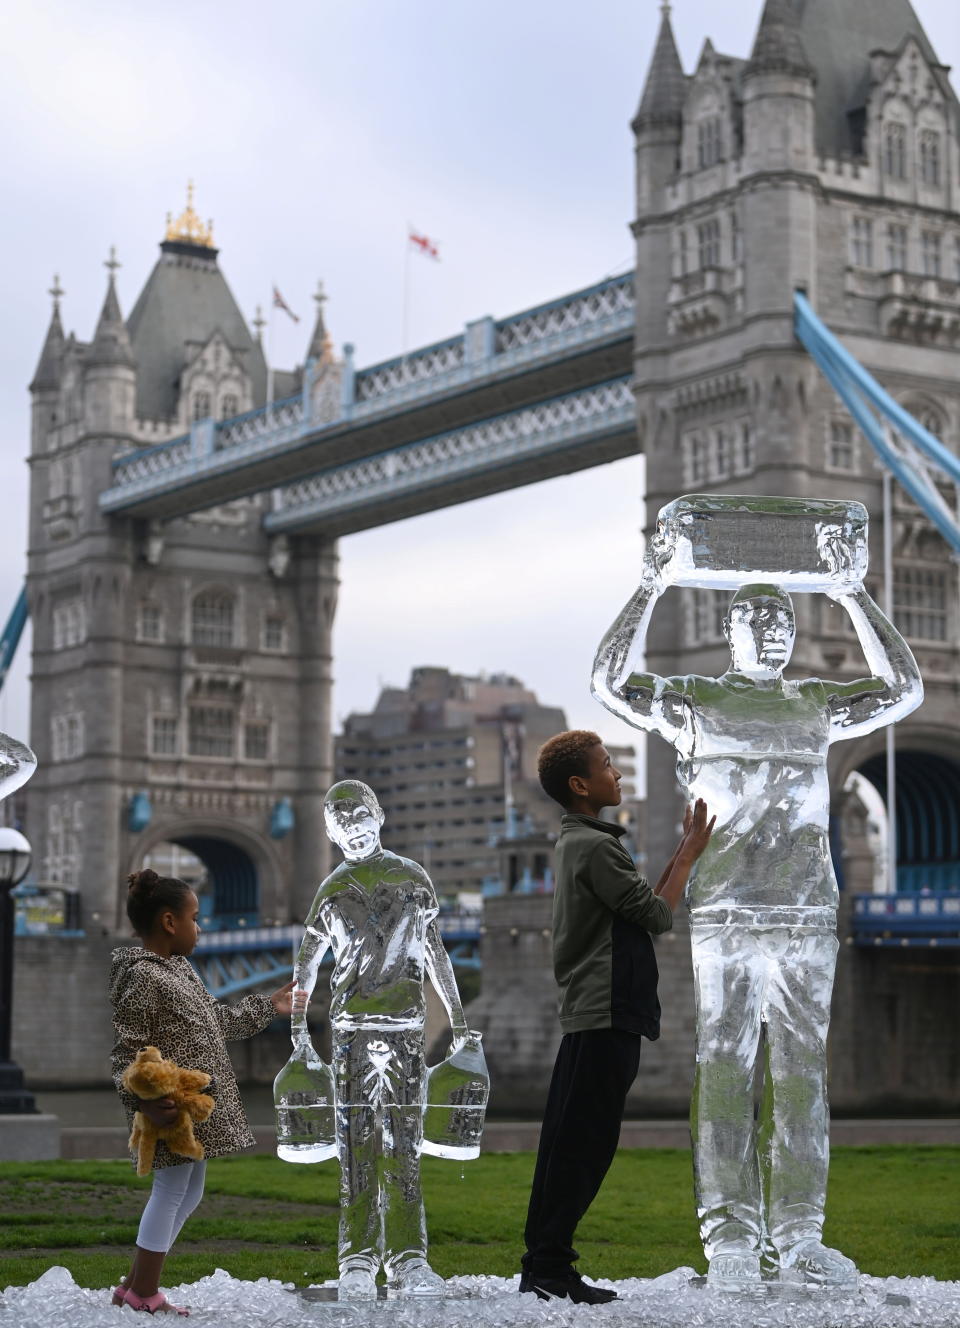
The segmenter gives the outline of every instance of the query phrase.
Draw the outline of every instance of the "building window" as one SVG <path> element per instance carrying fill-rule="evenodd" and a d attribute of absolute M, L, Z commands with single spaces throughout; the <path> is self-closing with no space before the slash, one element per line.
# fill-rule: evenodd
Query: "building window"
<path fill-rule="evenodd" d="M 884 172 L 889 178 L 902 180 L 906 178 L 906 127 L 902 124 L 891 122 L 884 126 L 883 166 Z"/>
<path fill-rule="evenodd" d="M 701 269 L 720 266 L 720 225 L 718 219 L 712 219 L 697 226 L 699 265 Z"/>
<path fill-rule="evenodd" d="M 908 638 L 943 642 L 947 640 L 947 575 L 945 571 L 925 568 L 899 566 L 894 569 L 894 618 L 902 633 Z"/>
<path fill-rule="evenodd" d="M 730 212 L 730 219 L 731 251 L 731 262 L 738 263 L 742 257 L 742 235 L 738 215 L 734 212 Z"/>
<path fill-rule="evenodd" d="M 752 426 L 748 420 L 740 423 L 739 436 L 739 469 L 743 472 L 748 472 L 753 469 L 755 462 L 755 450 Z"/>
<path fill-rule="evenodd" d="M 693 434 L 687 439 L 688 467 L 690 482 L 695 484 L 708 479 L 709 474 L 707 450 L 704 438 L 698 434 Z"/>
<path fill-rule="evenodd" d="M 238 397 L 234 394 L 226 394 L 221 398 L 220 419 L 228 419 L 238 415 Z"/>
<path fill-rule="evenodd" d="M 685 229 L 680 229 L 678 236 L 678 275 L 682 277 L 688 274 L 689 267 L 688 244 L 687 233 Z"/>
<path fill-rule="evenodd" d="M 722 147 L 720 118 L 716 116 L 711 116 L 699 121 L 697 128 L 698 167 L 702 169 L 717 163 L 721 158 Z"/>
<path fill-rule="evenodd" d="M 954 238 L 954 280 L 960 283 L 960 235 Z"/>
<path fill-rule="evenodd" d="M 938 278 L 941 274 L 941 236 L 939 232 L 925 230 L 921 234 L 922 271 L 925 276 Z"/>
<path fill-rule="evenodd" d="M 234 597 L 222 592 L 205 592 L 196 596 L 192 604 L 191 639 L 193 644 L 201 646 L 230 647 L 234 642 Z"/>
<path fill-rule="evenodd" d="M 211 396 L 209 392 L 205 391 L 198 391 L 193 394 L 192 413 L 192 417 L 194 421 L 198 421 L 206 419 L 210 417 L 212 413 L 211 408 Z"/>
<path fill-rule="evenodd" d="M 852 421 L 842 418 L 833 418 L 830 422 L 827 464 L 833 469 L 852 471 L 855 467 L 855 446 L 854 427 Z"/>
<path fill-rule="evenodd" d="M 872 223 L 869 219 L 861 217 L 855 217 L 852 222 L 851 239 L 851 257 L 854 265 L 864 267 L 873 267 L 873 238 Z"/>
<path fill-rule="evenodd" d="M 51 717 L 51 755 L 54 762 L 76 759 L 83 754 L 84 744 L 84 728 L 83 715 L 78 713 L 55 715 Z"/>
<path fill-rule="evenodd" d="M 941 181 L 941 156 L 940 135 L 937 131 L 925 130 L 920 133 L 920 177 L 923 184 L 932 188 L 939 188 Z"/>
<path fill-rule="evenodd" d="M 234 754 L 234 713 L 230 708 L 211 706 L 192 706 L 189 711 L 188 734 L 188 748 L 190 756 L 231 758 Z"/>
<path fill-rule="evenodd" d="M 887 228 L 887 269 L 900 271 L 907 270 L 907 248 L 908 234 L 906 225 L 896 223 L 890 223 Z"/>
<path fill-rule="evenodd" d="M 688 644 L 695 645 L 718 643 L 725 639 L 723 627 L 730 600 L 730 592 L 725 590 L 692 589 L 688 593 L 688 611 L 687 615 L 688 629 Z"/>
<path fill-rule="evenodd" d="M 244 755 L 247 760 L 266 761 L 269 755 L 269 724 L 265 722 L 247 722 L 244 727 Z"/>
<path fill-rule="evenodd" d="M 162 755 L 167 756 L 176 755 L 177 751 L 178 722 L 176 716 L 169 716 L 153 715 L 151 721 L 151 732 L 150 749 L 152 755 Z"/>
<path fill-rule="evenodd" d="M 281 651 L 285 649 L 285 623 L 282 617 L 276 616 L 269 616 L 264 619 L 262 635 L 262 649 L 273 651 Z"/>
<path fill-rule="evenodd" d="M 54 607 L 52 616 L 53 624 L 53 649 L 67 648 L 80 644 L 86 637 L 86 619 L 84 602 L 79 597 L 62 602 Z"/>
<path fill-rule="evenodd" d="M 163 615 L 159 604 L 151 601 L 144 601 L 139 604 L 137 623 L 137 639 L 142 642 L 161 642 L 163 638 Z"/>
<path fill-rule="evenodd" d="M 716 478 L 721 479 L 726 477 L 731 473 L 732 465 L 732 440 L 729 430 L 723 426 L 716 430 L 714 437 L 714 470 Z"/>

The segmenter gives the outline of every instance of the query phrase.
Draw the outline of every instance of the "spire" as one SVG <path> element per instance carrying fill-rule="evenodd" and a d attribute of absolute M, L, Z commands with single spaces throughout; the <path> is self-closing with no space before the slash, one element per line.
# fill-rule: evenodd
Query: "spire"
<path fill-rule="evenodd" d="M 185 244 L 192 247 L 215 250 L 213 234 L 213 222 L 209 219 L 205 226 L 193 205 L 194 184 L 192 180 L 187 183 L 187 201 L 186 206 L 178 218 L 174 221 L 171 213 L 167 213 L 164 243 Z"/>
<path fill-rule="evenodd" d="M 318 281 L 317 290 L 313 297 L 317 305 L 317 312 L 316 321 L 307 353 L 307 361 L 314 360 L 319 364 L 329 363 L 333 358 L 333 344 L 325 325 L 323 306 L 327 299 L 322 281 Z"/>
<path fill-rule="evenodd" d="M 631 126 L 636 132 L 650 124 L 680 124 L 686 95 L 686 79 L 677 49 L 670 20 L 670 3 L 666 0 L 661 6 L 662 17 L 656 44 L 638 110 Z"/>
<path fill-rule="evenodd" d="M 49 292 L 53 299 L 53 311 L 44 344 L 30 388 L 31 392 L 59 388 L 64 347 L 64 334 L 60 314 L 60 299 L 64 293 L 59 281 L 59 276 L 55 275 L 53 285 Z"/>
<path fill-rule="evenodd" d="M 115 248 L 111 246 L 109 259 L 104 263 L 109 273 L 108 290 L 93 339 L 85 354 L 85 365 L 90 366 L 121 365 L 134 368 L 135 362 L 126 325 L 122 317 L 115 286 L 115 272 L 120 266 L 115 256 Z"/>
<path fill-rule="evenodd" d="M 813 77 L 813 71 L 801 41 L 795 12 L 790 0 L 766 0 L 750 59 L 744 70 L 745 75 L 760 72 L 777 72 L 802 75 Z"/>

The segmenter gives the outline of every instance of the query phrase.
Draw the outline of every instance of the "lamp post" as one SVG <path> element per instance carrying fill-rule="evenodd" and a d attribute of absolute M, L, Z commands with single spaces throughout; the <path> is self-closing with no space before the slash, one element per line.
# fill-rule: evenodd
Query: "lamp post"
<path fill-rule="evenodd" d="M 20 832 L 10 827 L 0 827 L 0 1115 L 23 1114 L 37 1114 L 37 1108 L 33 1097 L 24 1086 L 22 1069 L 12 1061 L 12 988 L 14 932 L 14 902 L 10 892 L 26 875 L 31 863 L 32 853 L 30 844 Z"/>

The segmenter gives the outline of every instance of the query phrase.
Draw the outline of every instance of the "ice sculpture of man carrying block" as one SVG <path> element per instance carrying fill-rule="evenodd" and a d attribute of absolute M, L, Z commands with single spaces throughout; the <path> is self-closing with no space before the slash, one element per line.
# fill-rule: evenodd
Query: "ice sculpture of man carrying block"
<path fill-rule="evenodd" d="M 678 499 L 662 510 L 645 559 L 640 587 L 606 634 L 596 658 L 592 690 L 603 705 L 630 724 L 657 733 L 676 748 L 678 779 L 688 799 L 703 798 L 718 817 L 714 834 L 688 886 L 697 1016 L 696 1074 L 691 1112 L 696 1198 L 710 1286 L 743 1290 L 768 1278 L 809 1285 L 854 1287 L 858 1271 L 851 1260 L 821 1243 L 829 1153 L 825 1050 L 836 955 L 837 888 L 828 843 L 829 790 L 826 763 L 830 743 L 863 735 L 905 717 L 923 701 L 922 681 L 907 643 L 862 588 L 867 558 L 865 508 L 856 503 L 699 495 Z M 669 585 L 736 588 L 724 626 L 732 661 L 722 677 L 662 677 L 643 671 L 644 644 L 655 601 Z M 794 610 L 787 589 L 823 592 L 847 610 L 872 676 L 844 682 L 783 679 L 795 640 Z M 763 1101 L 758 1122 L 753 1111 L 755 1068 L 764 1056 Z"/>
<path fill-rule="evenodd" d="M 336 783 L 324 798 L 326 832 L 345 858 L 320 885 L 309 914 L 296 965 L 292 1031 L 295 1052 L 275 1083 L 281 1156 L 292 1161 L 319 1161 L 336 1154 L 342 1171 L 338 1251 L 340 1299 L 376 1296 L 376 1276 L 382 1263 L 389 1287 L 404 1295 L 440 1295 L 445 1284 L 427 1263 L 427 1234 L 420 1180 L 421 1151 L 456 1157 L 476 1157 L 489 1083 L 478 1040 L 471 1056 L 462 1051 L 480 1036 L 468 1031 L 452 968 L 437 925 L 438 904 L 431 880 L 419 864 L 381 848 L 380 835 L 384 814 L 373 791 L 358 780 Z M 438 1081 L 457 1084 L 446 1097 L 450 1109 L 432 1107 L 424 1055 L 424 977 L 431 979 L 452 1023 L 454 1051 L 436 1070 Z M 331 993 L 332 1066 L 326 1066 L 312 1049 L 305 1010 L 326 949 L 334 951 Z M 424 1143 L 424 1109 L 437 1119 L 440 1134 Z"/>

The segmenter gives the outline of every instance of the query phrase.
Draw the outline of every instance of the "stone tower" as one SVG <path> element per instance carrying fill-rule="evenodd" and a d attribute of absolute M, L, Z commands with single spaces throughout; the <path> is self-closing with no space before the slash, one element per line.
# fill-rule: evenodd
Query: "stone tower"
<path fill-rule="evenodd" d="M 97 496 L 110 485 L 112 460 L 265 404 L 268 372 L 259 338 L 252 336 L 218 265 L 211 229 L 199 220 L 189 199 L 183 215 L 168 224 L 158 261 L 126 322 L 117 296 L 113 255 L 102 313 L 89 344 L 63 334 L 56 283 L 53 316 L 31 389 L 33 402 L 28 592 L 33 625 L 32 742 L 41 763 L 27 810 L 38 881 L 78 889 L 87 929 L 125 932 L 125 877 L 162 845 L 179 844 L 202 861 L 209 880 L 204 908 L 213 925 L 300 920 L 325 867 L 326 845 L 317 811 L 333 770 L 330 734 L 331 631 L 338 587 L 336 546 L 319 538 L 267 539 L 260 524 L 267 497 L 259 495 L 161 524 L 101 515 Z M 276 397 L 300 390 L 305 371 L 324 389 L 338 371 L 320 311 L 304 371 L 275 374 Z"/>
<path fill-rule="evenodd" d="M 647 530 L 662 505 L 682 492 L 705 491 L 853 498 L 871 511 L 871 590 L 881 599 L 881 475 L 867 443 L 792 333 L 792 292 L 801 286 L 823 319 L 906 408 L 955 451 L 960 439 L 960 194 L 957 98 L 908 0 L 766 0 L 748 60 L 722 55 L 707 40 L 693 75 L 682 72 L 665 3 L 656 50 L 635 120 L 637 197 L 637 321 L 635 356 L 639 433 L 647 458 Z M 919 870 L 934 888 L 960 863 L 957 841 L 934 843 L 933 825 L 956 820 L 944 804 L 959 781 L 957 571 L 942 540 L 901 493 L 894 510 L 895 618 L 916 653 L 928 689 L 925 705 L 898 730 L 898 743 L 912 788 L 898 797 L 901 885 L 914 889 Z M 720 626 L 728 594 L 673 589 L 659 603 L 651 629 L 648 665 L 659 674 L 721 673 L 729 659 Z M 854 678 L 865 668 L 843 612 L 820 596 L 797 596 L 798 638 L 790 675 Z M 650 862 L 666 861 L 679 817 L 671 748 L 653 738 L 649 744 Z M 831 774 L 838 822 L 844 782 L 857 769 L 884 791 L 883 732 L 833 748 Z"/>

